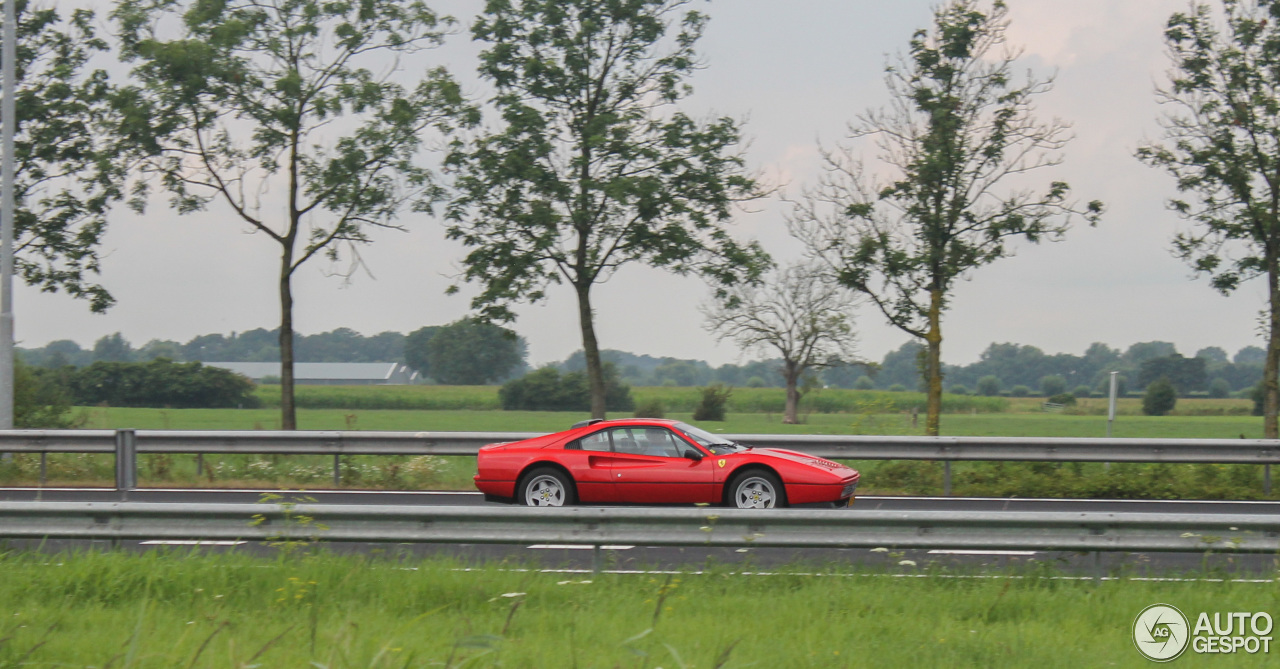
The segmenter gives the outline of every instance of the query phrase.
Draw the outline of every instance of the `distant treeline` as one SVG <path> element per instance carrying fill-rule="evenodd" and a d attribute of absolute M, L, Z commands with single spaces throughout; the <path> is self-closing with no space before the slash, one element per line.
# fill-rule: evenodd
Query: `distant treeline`
<path fill-rule="evenodd" d="M 140 362 L 163 358 L 186 362 L 270 362 L 279 360 L 279 331 L 260 328 L 239 333 L 199 335 L 184 343 L 169 340 L 153 339 L 137 349 L 119 333 L 101 337 L 89 348 L 83 348 L 73 340 L 56 340 L 40 348 L 19 348 L 18 352 L 27 364 L 37 367 L 54 368 L 65 366 L 83 367 L 96 362 Z M 313 335 L 296 335 L 294 341 L 295 360 L 299 362 L 404 362 L 406 334 L 386 332 L 367 337 L 346 327 Z"/>
<path fill-rule="evenodd" d="M 1121 392 L 1139 391 L 1159 375 L 1168 375 L 1182 393 L 1221 395 L 1249 390 L 1261 379 L 1265 350 L 1249 345 L 1230 355 L 1220 347 L 1206 347 L 1185 359 L 1170 342 L 1153 341 L 1133 344 L 1123 351 L 1101 343 L 1091 344 L 1082 355 L 1045 353 L 1037 347 L 1010 343 L 993 343 L 970 365 L 944 365 L 945 389 L 963 394 L 1006 395 L 1052 395 L 1064 392 L 1104 394 L 1111 370 L 1120 372 Z M 155 339 L 136 349 L 118 333 L 100 338 L 90 349 L 69 340 L 54 341 L 41 348 L 18 348 L 25 363 L 42 368 L 83 367 L 96 362 L 147 361 L 162 358 L 183 362 L 258 362 L 279 360 L 277 330 L 256 329 L 240 333 L 200 335 L 185 343 Z M 779 359 L 713 366 L 703 361 L 604 350 L 601 357 L 615 366 L 620 382 L 633 386 L 702 386 L 717 382 L 738 387 L 782 387 Z M 432 332 L 442 328 L 432 326 L 408 334 L 385 332 L 367 337 L 346 327 L 314 335 L 297 335 L 295 349 L 298 362 L 403 362 L 414 368 L 427 367 L 427 354 L 413 354 Z M 811 386 L 891 390 L 919 390 L 919 344 L 908 342 L 876 363 L 844 365 L 824 369 L 808 379 Z M 577 372 L 586 368 L 581 350 L 553 366 L 563 372 Z M 497 383 L 526 371 L 523 340 L 517 346 L 519 361 L 511 372 L 493 376 Z"/>

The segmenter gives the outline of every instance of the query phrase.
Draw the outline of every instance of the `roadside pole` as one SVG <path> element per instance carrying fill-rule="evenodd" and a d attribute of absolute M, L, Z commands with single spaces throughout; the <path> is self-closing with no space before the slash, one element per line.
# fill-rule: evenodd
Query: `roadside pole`
<path fill-rule="evenodd" d="M 16 13 L 14 0 L 6 0 L 4 4 L 3 31 L 3 44 L 0 48 L 0 75 L 3 79 L 3 85 L 0 89 L 0 152 L 4 153 L 0 161 L 0 429 L 9 430 L 14 428 L 14 323 L 12 301 L 12 292 L 14 222 L 14 183 L 15 179 L 14 138 L 16 131 L 15 105 L 16 75 Z"/>
<path fill-rule="evenodd" d="M 1117 391 L 1118 384 L 1117 379 L 1118 372 L 1112 371 L 1110 374 L 1109 397 L 1109 404 L 1107 430 L 1106 438 L 1111 438 L 1113 425 L 1116 413 Z"/>

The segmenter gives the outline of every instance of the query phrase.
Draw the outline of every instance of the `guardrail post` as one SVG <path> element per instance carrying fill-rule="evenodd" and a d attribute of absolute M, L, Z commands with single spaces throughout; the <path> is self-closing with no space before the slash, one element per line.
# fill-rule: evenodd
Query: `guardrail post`
<path fill-rule="evenodd" d="M 40 487 L 44 487 L 47 482 L 47 453 L 42 452 L 40 456 L 40 470 L 39 483 Z"/>
<path fill-rule="evenodd" d="M 334 488 L 339 488 L 341 484 L 341 480 L 340 465 L 341 465 L 340 454 L 334 454 L 333 475 L 333 484 Z"/>
<path fill-rule="evenodd" d="M 944 496 L 951 496 L 952 492 L 952 470 L 951 461 L 949 460 L 944 461 Z"/>
<path fill-rule="evenodd" d="M 597 576 L 601 573 L 603 565 L 603 559 L 601 546 L 597 544 L 592 546 L 592 573 Z"/>
<path fill-rule="evenodd" d="M 137 463 L 136 434 L 134 430 L 117 430 L 116 435 L 116 489 L 121 493 L 122 499 L 126 499 L 129 491 L 136 489 L 137 485 Z"/>
<path fill-rule="evenodd" d="M 1270 463 L 1264 464 L 1264 494 L 1271 494 L 1271 467 Z"/>

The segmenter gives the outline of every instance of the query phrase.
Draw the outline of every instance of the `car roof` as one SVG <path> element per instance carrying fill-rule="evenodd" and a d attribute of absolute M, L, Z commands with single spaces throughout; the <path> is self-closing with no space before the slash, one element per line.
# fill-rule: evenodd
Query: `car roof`
<path fill-rule="evenodd" d="M 621 418 L 619 419 L 611 419 L 594 422 L 580 427 L 587 428 L 592 428 L 618 426 L 672 426 L 681 422 L 677 420 L 657 418 Z"/>

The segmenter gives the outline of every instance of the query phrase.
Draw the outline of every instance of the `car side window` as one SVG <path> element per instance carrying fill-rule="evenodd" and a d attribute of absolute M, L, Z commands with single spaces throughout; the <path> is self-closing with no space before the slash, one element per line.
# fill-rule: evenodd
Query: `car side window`
<path fill-rule="evenodd" d="M 614 450 L 619 453 L 638 454 L 644 454 L 641 442 L 636 439 L 634 433 L 639 431 L 628 428 L 616 428 L 610 431 L 613 440 Z"/>
<path fill-rule="evenodd" d="M 584 437 L 573 442 L 569 447 L 574 449 L 588 451 L 603 452 L 607 452 L 611 451 L 610 439 L 607 431 L 600 431 Z"/>
<path fill-rule="evenodd" d="M 667 457 L 681 457 L 679 445 L 671 431 L 661 428 L 646 428 L 642 431 L 645 442 L 645 454 Z"/>
<path fill-rule="evenodd" d="M 615 452 L 622 453 L 666 457 L 682 457 L 680 446 L 683 442 L 679 441 L 670 431 L 659 427 L 633 427 L 629 428 L 616 428 L 611 431 Z"/>

